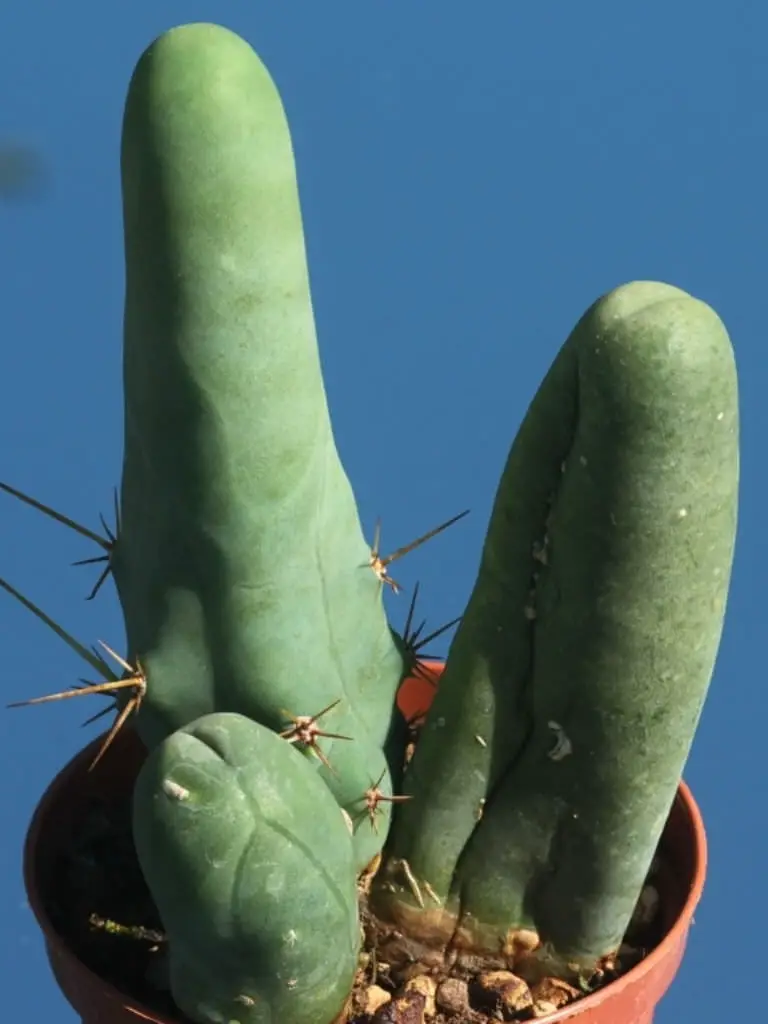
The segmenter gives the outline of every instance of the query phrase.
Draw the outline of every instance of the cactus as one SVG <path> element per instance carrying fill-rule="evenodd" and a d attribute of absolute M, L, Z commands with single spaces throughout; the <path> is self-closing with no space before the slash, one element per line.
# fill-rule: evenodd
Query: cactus
<path fill-rule="evenodd" d="M 647 281 L 614 290 L 587 311 L 564 346 L 535 398 L 509 455 L 497 495 L 477 580 L 406 780 L 404 792 L 414 798 L 402 807 L 393 828 L 378 900 L 403 926 L 429 943 L 449 941 L 459 928 L 462 943 L 486 950 L 518 946 L 524 952 L 525 932 L 535 931 L 557 974 L 572 964 L 587 967 L 620 945 L 676 791 L 708 686 L 721 634 L 735 535 L 738 474 L 736 374 L 729 338 L 713 310 L 676 288 Z M 435 895 L 422 909 L 413 893 L 413 882 Z"/>
<path fill-rule="evenodd" d="M 325 728 L 355 741 L 331 740 L 321 774 L 350 814 L 367 786 L 387 767 L 383 752 L 403 665 L 384 616 L 379 580 L 361 569 L 370 560 L 350 486 L 334 446 L 316 344 L 292 150 L 282 106 L 273 82 L 250 48 L 235 35 L 206 25 L 168 32 L 140 59 L 129 89 L 123 128 L 122 160 L 127 278 L 124 354 L 125 444 L 119 542 L 112 568 L 126 620 L 128 644 L 152 679 L 139 728 L 150 747 L 200 715 L 217 710 L 236 711 L 278 732 L 287 716 L 313 715 L 336 702 Z M 358 831 L 358 863 L 361 867 L 377 852 L 376 836 Z"/>
<path fill-rule="evenodd" d="M 403 773 L 407 730 L 395 702 L 400 683 L 419 668 L 424 644 L 444 631 L 413 628 L 413 600 L 402 636 L 388 624 L 381 597 L 392 562 L 462 517 L 457 516 L 387 557 L 365 541 L 352 491 L 334 445 L 315 336 L 293 156 L 282 104 L 269 75 L 251 48 L 225 28 L 197 23 L 166 32 L 141 56 L 129 88 L 123 128 L 122 167 L 127 278 L 124 335 L 124 464 L 114 526 L 102 537 L 6 483 L 0 487 L 101 545 L 104 566 L 90 597 L 113 575 L 123 613 L 129 650 L 119 675 L 5 580 L 0 585 L 63 637 L 104 680 L 37 700 L 101 693 L 111 694 L 118 712 L 102 751 L 130 717 L 150 752 L 134 789 L 134 833 L 139 861 L 168 933 L 173 994 L 190 1020 L 327 1024 L 345 1012 L 361 943 L 357 880 L 382 853 L 369 907 L 381 922 L 393 921 L 415 950 L 505 952 L 514 966 L 522 949 L 560 978 L 592 967 L 624 937 L 679 781 L 713 669 L 723 621 L 735 535 L 738 476 L 737 386 L 731 343 L 717 315 L 707 305 L 668 285 L 641 281 L 616 289 L 589 308 L 558 355 L 517 435 L 502 476 L 476 582 L 415 752 Z"/>
<path fill-rule="evenodd" d="M 288 1021 L 305 1024 L 331 1020 L 339 1011 L 354 978 L 359 942 L 353 844 L 345 822 L 330 790 L 303 756 L 270 730 L 241 715 L 215 712 L 179 729 L 153 750 L 143 767 L 134 794 L 134 836 L 138 854 L 166 926 L 175 941 L 171 963 L 173 989 L 181 1009 L 194 1020 L 236 1020 L 244 1014 L 250 1022 Z"/>

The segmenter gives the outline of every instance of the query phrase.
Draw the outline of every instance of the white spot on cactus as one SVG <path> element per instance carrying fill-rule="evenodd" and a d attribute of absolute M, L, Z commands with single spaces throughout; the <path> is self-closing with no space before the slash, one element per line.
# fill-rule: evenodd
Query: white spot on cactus
<path fill-rule="evenodd" d="M 532 549 L 532 557 L 543 565 L 548 565 L 548 553 L 547 549 L 548 543 L 548 537 L 545 537 L 543 542 L 534 542 Z"/>
<path fill-rule="evenodd" d="M 724 418 L 724 411 L 723 413 L 722 411 L 718 413 L 716 418 L 718 422 L 722 421 Z"/>
<path fill-rule="evenodd" d="M 556 739 L 554 747 L 549 751 L 547 756 L 554 761 L 559 761 L 572 754 L 573 750 L 572 743 L 559 723 L 550 720 L 547 724 L 549 728 L 555 733 Z"/>
<path fill-rule="evenodd" d="M 298 984 L 298 979 L 295 978 L 287 979 L 286 986 L 289 990 L 295 989 Z"/>
<path fill-rule="evenodd" d="M 296 932 L 294 929 L 290 929 L 283 937 L 284 944 L 290 948 L 294 947 L 297 941 L 298 937 Z"/>
<path fill-rule="evenodd" d="M 678 519 L 682 519 L 688 516 L 688 510 L 685 508 L 680 508 L 677 512 Z"/>
<path fill-rule="evenodd" d="M 474 737 L 477 743 L 483 747 L 483 748 L 487 748 L 487 743 L 485 739 L 479 735 L 476 734 Z"/>
<path fill-rule="evenodd" d="M 170 779 L 164 779 L 162 785 L 163 791 L 168 798 L 180 801 L 184 801 L 189 799 L 190 794 L 189 790 L 174 781 Z"/>
<path fill-rule="evenodd" d="M 282 898 L 287 881 L 282 864 L 276 862 L 270 863 L 262 862 L 262 869 L 272 869 L 266 874 L 265 885 L 265 891 L 270 895 L 276 898 Z"/>

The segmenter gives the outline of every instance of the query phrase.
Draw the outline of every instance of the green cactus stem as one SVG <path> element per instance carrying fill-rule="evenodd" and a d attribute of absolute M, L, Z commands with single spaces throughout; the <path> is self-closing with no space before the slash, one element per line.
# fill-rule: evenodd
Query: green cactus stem
<path fill-rule="evenodd" d="M 169 940 L 170 973 L 173 996 L 180 1009 L 198 1024 L 275 1024 L 329 1024 L 342 1010 L 353 983 L 360 939 L 353 845 L 347 823 L 332 795 L 308 761 L 273 732 L 237 714 L 216 712 L 172 734 L 153 750 L 142 768 L 134 792 L 134 838 L 142 870 L 152 892 Z"/>
<path fill-rule="evenodd" d="M 433 946 L 462 945 L 510 953 L 540 940 L 554 973 L 565 973 L 568 965 L 591 965 L 618 946 L 627 928 L 678 785 L 713 670 L 723 623 L 736 530 L 738 477 L 738 398 L 733 352 L 723 324 L 709 307 L 678 289 L 654 282 L 637 282 L 617 289 L 592 305 L 569 337 L 531 405 L 511 450 L 500 484 L 474 590 L 450 650 L 444 674 L 403 787 L 412 799 L 398 809 L 375 896 L 380 913 L 395 919 L 403 931 Z"/>
<path fill-rule="evenodd" d="M 334 443 L 316 341 L 291 140 L 279 96 L 260 59 L 242 39 L 217 25 L 194 24 L 171 30 L 152 44 L 139 61 L 130 85 L 124 117 L 122 163 L 127 276 L 124 355 L 125 437 L 120 534 L 112 562 L 132 653 L 145 667 L 149 683 L 137 726 L 150 747 L 182 725 L 214 710 L 239 712 L 279 732 L 290 715 L 312 715 L 338 700 L 327 729 L 353 738 L 353 742 L 329 739 L 324 750 L 333 772 L 317 760 L 317 767 L 343 807 L 350 809 L 387 766 L 382 750 L 392 727 L 394 696 L 404 668 L 383 611 L 381 582 L 372 569 L 353 495 Z M 358 830 L 360 864 L 371 859 L 382 842 L 369 828 Z"/>

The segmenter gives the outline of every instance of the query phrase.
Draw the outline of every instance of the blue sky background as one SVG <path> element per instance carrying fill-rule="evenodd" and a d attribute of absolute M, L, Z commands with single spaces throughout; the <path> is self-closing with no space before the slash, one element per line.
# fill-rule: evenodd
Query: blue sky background
<path fill-rule="evenodd" d="M 337 440 L 370 535 L 380 514 L 389 550 L 470 505 L 472 516 L 397 567 L 405 584 L 420 578 L 422 607 L 434 625 L 461 613 L 473 581 L 490 506 L 507 449 L 535 388 L 576 319 L 599 294 L 629 279 L 656 278 L 680 285 L 715 306 L 731 331 L 740 365 L 743 451 L 740 533 L 727 624 L 713 686 L 686 773 L 706 816 L 711 860 L 708 883 L 680 976 L 658 1013 L 656 1024 L 720 1022 L 726 1007 L 743 1007 L 743 979 L 762 977 L 766 889 L 765 756 L 762 716 L 768 714 L 764 663 L 766 551 L 764 453 L 768 417 L 766 348 L 767 9 L 756 3 L 610 2 L 312 2 L 246 3 L 233 0 L 116 4 L 25 0 L 0 14 L 0 135 L 39 146 L 49 167 L 49 187 L 40 200 L 0 205 L 0 476 L 95 528 L 120 474 L 122 444 L 120 359 L 123 274 L 118 155 L 122 103 L 133 64 L 154 35 L 182 21 L 217 20 L 246 36 L 269 65 L 288 109 L 297 156 L 319 334 Z M 96 731 L 77 728 L 89 709 L 71 704 L 1 713 L 0 971 L 6 1019 L 75 1021 L 53 983 L 20 880 L 21 844 L 33 807 L 51 777 Z M 93 603 L 84 602 L 93 575 L 68 563 L 94 553 L 89 544 L 7 497 L 0 496 L 0 572 L 87 642 L 100 638 L 122 650 L 122 621 L 111 583 Z M 82 672 L 77 659 L 24 610 L 0 593 L 0 653 L 4 702 L 65 688 Z M 390 607 L 401 625 L 408 598 Z"/>

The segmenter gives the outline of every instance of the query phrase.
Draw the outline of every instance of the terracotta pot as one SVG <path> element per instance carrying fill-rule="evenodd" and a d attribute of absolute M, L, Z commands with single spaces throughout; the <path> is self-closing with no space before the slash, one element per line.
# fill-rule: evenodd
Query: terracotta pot
<path fill-rule="evenodd" d="M 30 905 L 43 933 L 50 965 L 63 994 L 85 1024 L 137 1024 L 142 1020 L 163 1024 L 178 1024 L 174 1019 L 159 1015 L 99 977 L 81 962 L 54 929 L 44 902 L 56 861 L 82 818 L 84 808 L 94 801 L 108 799 L 121 800 L 132 791 L 136 777 L 146 755 L 146 750 L 132 727 L 121 730 L 95 770 L 87 771 L 104 738 L 98 737 L 71 760 L 50 784 L 37 807 L 27 834 L 24 851 L 24 879 Z"/>
<path fill-rule="evenodd" d="M 24 847 L 24 876 L 29 902 L 44 936 L 51 968 L 64 995 L 85 1024 L 137 1024 L 141 1020 L 162 1024 L 179 1024 L 172 1018 L 158 1014 L 96 975 L 78 959 L 52 925 L 44 902 L 55 861 L 76 827 L 86 803 L 103 798 L 121 799 L 130 792 L 146 752 L 133 728 L 123 729 L 94 772 L 87 770 L 102 741 L 98 737 L 70 761 L 48 787 L 33 816 Z M 701 896 L 706 872 L 706 838 L 700 813 L 687 786 L 681 783 L 659 847 L 669 870 L 659 885 L 666 933 L 659 945 L 638 965 L 613 984 L 542 1020 L 540 1024 L 553 1024 L 567 1020 L 579 1024 L 651 1024 L 655 1008 L 679 969 L 693 914 Z M 431 681 L 416 678 L 405 681 L 398 696 L 398 706 L 408 719 L 427 711 L 443 666 L 439 663 L 428 663 Z"/>

